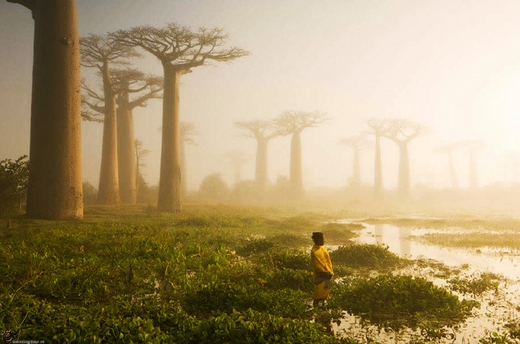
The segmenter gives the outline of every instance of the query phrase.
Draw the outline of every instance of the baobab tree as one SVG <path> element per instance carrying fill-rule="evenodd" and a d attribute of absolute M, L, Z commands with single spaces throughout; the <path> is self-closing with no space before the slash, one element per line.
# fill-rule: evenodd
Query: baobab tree
<path fill-rule="evenodd" d="M 446 153 L 448 157 L 449 168 L 452 187 L 455 190 L 459 189 L 459 184 L 458 179 L 453 160 L 453 151 L 459 147 L 460 146 L 460 142 L 456 142 L 448 144 L 447 144 L 437 148 L 437 151 L 442 153 Z"/>
<path fill-rule="evenodd" d="M 149 99 L 161 98 L 160 92 L 162 91 L 162 78 L 151 75 L 147 75 L 135 69 L 110 69 L 112 91 L 116 96 L 116 102 L 118 106 L 116 111 L 117 117 L 116 123 L 117 149 L 117 164 L 120 199 L 122 203 L 129 204 L 136 204 L 136 194 L 135 183 L 136 177 L 134 147 L 135 135 L 134 137 L 133 109 L 137 107 L 142 107 L 146 106 Z M 82 87 L 88 93 L 82 97 L 83 110 L 81 115 L 84 120 L 103 123 L 105 108 L 103 105 L 105 98 L 90 88 L 83 82 Z M 131 93 L 134 96 L 130 98 Z"/>
<path fill-rule="evenodd" d="M 126 64 L 129 58 L 138 56 L 133 48 L 119 43 L 107 36 L 103 36 L 92 34 L 80 39 L 81 66 L 89 68 L 96 68 L 102 79 L 103 91 L 102 97 L 103 101 L 104 119 L 102 151 L 98 192 L 98 203 L 105 204 L 120 204 L 117 148 L 117 132 L 116 99 L 117 91 L 114 86 L 110 70 L 110 65 L 117 65 Z M 91 96 L 92 90 L 86 89 Z"/>
<path fill-rule="evenodd" d="M 410 163 L 408 146 L 411 141 L 426 132 L 427 128 L 421 125 L 405 119 L 395 119 L 389 121 L 389 126 L 383 135 L 385 137 L 396 143 L 399 149 L 399 160 L 398 183 L 398 195 L 403 199 L 408 199 L 410 192 Z"/>
<path fill-rule="evenodd" d="M 285 111 L 275 119 L 275 125 L 278 131 L 283 135 L 291 135 L 290 175 L 289 176 L 289 197 L 293 199 L 300 199 L 304 196 L 302 162 L 301 134 L 304 129 L 317 126 L 327 121 L 328 119 L 323 112 L 316 111 L 312 112 L 298 111 Z"/>
<path fill-rule="evenodd" d="M 352 148 L 353 152 L 353 166 L 352 179 L 351 186 L 355 188 L 359 187 L 361 184 L 360 161 L 360 151 L 363 149 L 368 147 L 368 142 L 365 136 L 361 134 L 361 135 L 352 136 L 347 138 L 342 139 L 340 143 L 348 146 Z"/>
<path fill-rule="evenodd" d="M 469 190 L 476 190 L 478 186 L 476 157 L 479 152 L 485 147 L 485 142 L 480 140 L 463 140 L 465 141 L 460 141 L 460 145 L 468 150 L 469 154 Z"/>
<path fill-rule="evenodd" d="M 256 155 L 255 177 L 255 181 L 260 192 L 264 194 L 267 190 L 268 182 L 268 144 L 270 140 L 280 135 L 280 134 L 276 129 L 272 121 L 259 120 L 257 119 L 250 121 L 239 121 L 234 123 L 241 131 L 245 137 L 254 138 L 257 144 Z"/>
<path fill-rule="evenodd" d="M 90 122 L 99 123 L 103 123 L 104 119 L 104 106 L 99 104 L 99 102 L 103 102 L 105 100 L 101 97 L 98 99 L 93 97 L 98 96 L 96 92 L 89 95 L 85 94 L 81 94 L 81 116 L 82 120 Z M 83 79 L 81 82 L 83 90 L 88 89 L 88 87 Z"/>
<path fill-rule="evenodd" d="M 76 6 L 76 0 L 6 0 L 10 2 L 22 5 L 30 10 L 35 23 L 31 112 L 30 161 L 27 200 L 27 215 L 34 218 L 53 219 L 74 219 L 83 217 L 83 198 L 81 168 L 81 125 L 79 39 Z"/>
<path fill-rule="evenodd" d="M 234 171 L 234 184 L 237 185 L 241 180 L 241 169 L 243 165 L 249 161 L 249 157 L 244 151 L 238 150 L 230 150 L 224 155 L 224 159 L 226 163 L 232 164 Z"/>
<path fill-rule="evenodd" d="M 136 204 L 136 186 L 135 181 L 137 177 L 135 158 L 135 141 L 133 115 L 133 109 L 137 107 L 142 107 L 146 106 L 149 99 L 160 98 L 162 89 L 162 78 L 151 75 L 147 75 L 134 69 L 112 70 L 114 83 L 117 90 L 117 134 L 118 172 L 120 199 L 122 203 L 129 204 Z M 132 99 L 129 95 L 133 95 Z"/>
<path fill-rule="evenodd" d="M 186 144 L 197 145 L 197 144 L 193 136 L 199 134 L 194 124 L 190 122 L 180 122 L 180 149 L 181 169 L 181 173 L 182 177 L 181 182 L 181 196 L 184 197 L 187 192 L 187 181 L 186 158 Z"/>
<path fill-rule="evenodd" d="M 143 144 L 141 140 L 135 139 L 134 147 L 135 149 L 135 161 L 136 167 L 135 165 L 136 175 L 136 180 L 134 181 L 136 190 L 136 194 L 139 195 L 140 191 L 139 185 L 140 185 L 139 181 L 143 179 L 143 185 L 147 185 L 144 183 L 144 179 L 141 172 L 141 167 L 147 166 L 146 165 L 143 160 L 150 152 L 150 150 L 146 149 L 143 148 Z"/>
<path fill-rule="evenodd" d="M 383 196 L 383 174 L 382 167 L 381 144 L 381 139 L 388 129 L 388 121 L 381 119 L 371 118 L 366 120 L 367 125 L 373 130 L 370 133 L 374 135 L 375 139 L 375 152 L 374 175 L 374 195 L 376 199 L 380 200 Z"/>
<path fill-rule="evenodd" d="M 246 50 L 234 47 L 223 48 L 228 36 L 220 28 L 210 29 L 200 28 L 197 32 L 174 23 L 170 23 L 163 28 L 157 28 L 149 26 L 136 27 L 126 30 L 119 30 L 111 36 L 118 42 L 131 47 L 139 47 L 159 59 L 162 64 L 164 73 L 164 88 L 162 134 L 161 162 L 159 186 L 158 209 L 162 211 L 181 212 L 181 177 L 180 154 L 180 130 L 179 89 L 181 75 L 188 73 L 194 68 L 207 64 L 211 61 L 221 62 L 230 61 L 249 54 Z"/>

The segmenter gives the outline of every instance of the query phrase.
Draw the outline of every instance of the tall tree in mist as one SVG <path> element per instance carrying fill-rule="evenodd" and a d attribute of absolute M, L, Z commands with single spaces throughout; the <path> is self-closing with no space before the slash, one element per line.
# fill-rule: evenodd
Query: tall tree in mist
<path fill-rule="evenodd" d="M 199 133 L 196 128 L 194 124 L 190 122 L 180 122 L 180 148 L 181 170 L 181 177 L 182 175 L 181 184 L 181 196 L 184 197 L 187 193 L 187 172 L 186 165 L 187 161 L 186 156 L 186 144 L 196 145 L 197 143 L 193 137 Z"/>
<path fill-rule="evenodd" d="M 388 121 L 381 119 L 371 118 L 365 121 L 372 130 L 371 134 L 373 134 L 375 138 L 375 153 L 374 176 L 374 194 L 376 199 L 382 199 L 383 195 L 383 174 L 382 167 L 381 144 L 381 139 L 388 129 Z"/>
<path fill-rule="evenodd" d="M 117 161 L 120 199 L 122 203 L 129 204 L 136 204 L 136 188 L 135 181 L 137 177 L 135 159 L 135 148 L 134 144 L 135 140 L 133 118 L 133 109 L 137 107 L 146 107 L 148 99 L 156 99 L 161 98 L 160 92 L 162 91 L 162 78 L 151 75 L 147 75 L 135 69 L 110 69 L 112 90 L 116 97 L 116 102 L 118 106 L 116 111 L 117 117 Z M 100 95 L 90 88 L 83 81 L 83 88 L 88 93 L 82 97 L 82 106 L 83 104 L 82 117 L 84 120 L 103 123 L 104 113 L 105 115 L 104 97 Z"/>
<path fill-rule="evenodd" d="M 71 219 L 83 217 L 83 197 L 81 167 L 81 125 L 79 43 L 76 3 L 74 0 L 6 0 L 12 3 L 17 3 L 29 9 L 34 20 L 34 44 L 30 141 L 30 160 L 27 199 L 27 215 L 34 218 L 53 219 Z"/>
<path fill-rule="evenodd" d="M 144 159 L 150 152 L 148 149 L 144 149 L 142 141 L 135 139 L 134 147 L 135 149 L 135 164 L 136 176 L 136 180 L 134 181 L 136 190 L 137 197 L 138 199 L 141 191 L 140 185 L 147 185 L 144 181 L 143 175 L 140 169 L 145 166 Z"/>
<path fill-rule="evenodd" d="M 303 181 L 302 162 L 301 134 L 304 129 L 317 126 L 328 120 L 324 113 L 317 111 L 312 112 L 298 111 L 286 111 L 275 118 L 275 124 L 282 135 L 291 135 L 290 175 L 289 176 L 289 197 L 296 200 L 303 198 L 304 194 Z"/>
<path fill-rule="evenodd" d="M 270 140 L 280 135 L 271 121 L 260 120 L 234 122 L 235 124 L 242 132 L 244 136 L 254 138 L 257 144 L 255 172 L 255 181 L 261 193 L 265 193 L 267 191 L 268 181 L 268 144 Z"/>
<path fill-rule="evenodd" d="M 469 156 L 469 190 L 476 190 L 478 186 L 477 161 L 476 163 L 477 158 L 477 154 L 485 147 L 484 141 L 478 140 L 467 140 L 463 141 L 460 141 L 460 145 L 468 150 Z"/>
<path fill-rule="evenodd" d="M 426 127 L 423 126 L 405 119 L 390 120 L 388 129 L 383 136 L 393 141 L 399 147 L 399 161 L 398 184 L 398 195 L 403 199 L 409 198 L 410 192 L 410 162 L 408 146 L 411 141 L 426 132 Z"/>
<path fill-rule="evenodd" d="M 455 142 L 440 147 L 436 150 L 439 152 L 447 154 L 448 158 L 449 168 L 452 187 L 455 190 L 459 189 L 459 184 L 457 174 L 455 170 L 455 169 L 452 152 L 460 146 L 460 142 Z"/>
<path fill-rule="evenodd" d="M 129 204 L 135 204 L 137 199 L 136 188 L 135 183 L 137 176 L 135 157 L 135 141 L 133 115 L 133 109 L 137 107 L 142 107 L 146 106 L 149 99 L 157 98 L 161 97 L 160 93 L 163 89 L 162 82 L 162 78 L 145 74 L 136 70 L 123 69 L 112 71 L 118 91 L 117 100 L 117 137 L 119 190 L 122 203 Z M 133 95 L 132 99 L 129 95 Z"/>
<path fill-rule="evenodd" d="M 137 56 L 133 48 L 123 45 L 107 36 L 103 36 L 92 34 L 80 39 L 81 65 L 88 68 L 96 68 L 101 76 L 103 88 L 104 114 L 104 121 L 102 150 L 98 194 L 98 203 L 105 204 L 119 204 L 120 200 L 119 188 L 117 145 L 117 132 L 116 99 L 117 90 L 115 90 L 110 70 L 110 66 L 114 64 L 126 64 L 126 59 Z"/>
<path fill-rule="evenodd" d="M 182 208 L 181 202 L 180 132 L 179 91 L 181 75 L 188 73 L 193 68 L 205 65 L 210 61 L 222 62 L 229 61 L 248 55 L 247 51 L 236 47 L 224 48 L 228 36 L 220 28 L 210 29 L 201 28 L 195 31 L 171 22 L 166 27 L 158 28 L 147 26 L 136 27 L 126 30 L 119 30 L 111 36 L 118 42 L 131 47 L 139 47 L 158 58 L 162 64 L 164 73 L 164 88 L 161 159 L 158 204 L 158 209 L 162 211 L 180 212 Z"/>
<path fill-rule="evenodd" d="M 227 152 L 224 156 L 225 161 L 233 166 L 234 172 L 234 184 L 237 185 L 241 180 L 241 170 L 243 165 L 249 161 L 249 157 L 244 151 L 238 150 L 232 150 Z"/>
<path fill-rule="evenodd" d="M 367 148 L 369 143 L 364 135 L 357 135 L 342 139 L 341 144 L 351 147 L 353 151 L 353 162 L 352 181 L 350 184 L 351 186 L 356 188 L 361 185 L 360 160 L 360 151 L 365 148 Z"/>

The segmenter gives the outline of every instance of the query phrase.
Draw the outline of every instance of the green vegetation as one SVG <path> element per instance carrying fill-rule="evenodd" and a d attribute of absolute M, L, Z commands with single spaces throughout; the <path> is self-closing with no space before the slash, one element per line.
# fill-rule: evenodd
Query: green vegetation
<path fill-rule="evenodd" d="M 341 246 L 336 250 L 330 253 L 331 259 L 336 264 L 358 269 L 366 268 L 371 269 L 390 269 L 394 268 L 400 264 L 406 264 L 405 260 L 401 259 L 395 254 L 389 251 L 388 247 L 366 244 L 355 245 Z"/>
<path fill-rule="evenodd" d="M 455 277 L 448 280 L 449 285 L 451 290 L 458 292 L 465 295 L 468 294 L 475 296 L 480 296 L 486 292 L 491 291 L 498 292 L 499 282 L 500 278 L 496 275 L 491 273 L 483 273 L 476 277 L 470 278 L 463 278 Z"/>
<path fill-rule="evenodd" d="M 356 339 L 335 337 L 331 325 L 341 323 L 343 310 L 386 326 L 391 319 L 401 326 L 427 326 L 433 330 L 463 322 L 472 304 L 458 299 L 447 291 L 419 279 L 383 275 L 375 279 L 361 278 L 357 272 L 367 268 L 383 273 L 406 263 L 380 246 L 350 244 L 352 225 L 330 223 L 326 215 L 311 213 L 293 214 L 250 207 L 206 206 L 188 205 L 182 214 L 157 213 L 153 207 L 118 206 L 94 206 L 87 208 L 85 220 L 76 222 L 31 220 L 20 217 L 12 219 L 12 228 L 0 230 L 0 332 L 10 328 L 18 340 L 40 339 L 50 343 L 229 343 L 238 342 L 263 343 L 359 343 Z M 314 231 L 323 231 L 329 245 L 343 245 L 331 253 L 337 276 L 327 308 L 312 309 L 312 272 L 308 250 L 311 245 L 310 235 Z M 435 322 L 428 314 L 435 315 Z"/>
<path fill-rule="evenodd" d="M 463 322 L 470 315 L 473 308 L 480 305 L 475 301 L 459 301 L 458 297 L 447 291 L 422 278 L 414 278 L 410 276 L 394 276 L 390 274 L 368 279 L 353 279 L 349 285 L 343 285 L 339 292 L 339 306 L 352 314 L 360 316 L 363 321 L 376 325 L 382 328 L 390 328 L 397 331 L 405 327 L 414 329 L 418 327 L 431 329 L 432 328 L 439 329 L 446 326 L 450 327 Z"/>
<path fill-rule="evenodd" d="M 9 215 L 17 212 L 21 209 L 27 195 L 28 179 L 28 163 L 27 156 L 22 156 L 14 161 L 7 159 L 0 161 L 0 215 Z"/>

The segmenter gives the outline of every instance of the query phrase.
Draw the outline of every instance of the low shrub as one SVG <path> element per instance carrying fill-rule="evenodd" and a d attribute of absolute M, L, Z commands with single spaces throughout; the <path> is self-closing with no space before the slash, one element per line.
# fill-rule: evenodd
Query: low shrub
<path fill-rule="evenodd" d="M 363 321 L 367 321 L 378 326 L 391 328 L 397 330 L 407 327 L 414 329 L 418 327 L 431 328 L 441 328 L 445 326 L 452 326 L 464 322 L 474 307 L 479 306 L 478 302 L 471 300 L 459 301 L 458 297 L 444 289 L 434 285 L 433 283 L 422 278 L 415 278 L 408 276 L 394 276 L 390 274 L 368 279 L 352 279 L 348 285 L 344 285 L 335 292 L 334 302 L 350 314 L 360 316 Z"/>
<path fill-rule="evenodd" d="M 329 254 L 334 265 L 341 265 L 353 268 L 368 268 L 373 269 L 390 268 L 394 267 L 403 261 L 395 254 L 389 251 L 388 247 L 379 245 L 361 244 L 353 244 L 351 245 L 341 246 L 336 250 L 333 251 Z"/>

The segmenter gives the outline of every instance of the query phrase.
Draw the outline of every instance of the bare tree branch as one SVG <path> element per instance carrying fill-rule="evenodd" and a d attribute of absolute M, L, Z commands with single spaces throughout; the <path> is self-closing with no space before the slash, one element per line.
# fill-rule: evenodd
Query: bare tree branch
<path fill-rule="evenodd" d="M 112 85 L 115 93 L 120 94 L 127 93 L 136 94 L 137 97 L 129 101 L 128 106 L 131 110 L 132 109 L 138 106 L 145 106 L 148 99 L 157 99 L 162 98 L 161 93 L 164 87 L 162 77 L 151 75 L 147 75 L 135 69 L 128 68 L 126 69 L 111 69 Z M 143 94 L 142 91 L 148 91 Z"/>
<path fill-rule="evenodd" d="M 359 150 L 366 148 L 368 148 L 371 144 L 366 138 L 366 136 L 361 134 L 362 135 L 357 135 L 348 137 L 341 140 L 340 143 L 351 147 L 354 149 Z"/>
<path fill-rule="evenodd" d="M 241 130 L 243 135 L 246 137 L 258 139 L 265 139 L 269 140 L 281 134 L 276 130 L 273 121 L 269 121 L 261 120 L 256 119 L 251 121 L 239 121 L 234 124 Z"/>
<path fill-rule="evenodd" d="M 188 71 L 194 67 L 200 66 L 205 64 L 207 60 L 222 61 L 230 61 L 240 57 L 246 56 L 250 53 L 240 48 L 230 48 L 226 49 L 222 48 L 227 39 L 227 35 L 223 34 L 223 29 L 215 29 L 209 30 L 202 28 L 195 32 L 185 26 L 181 26 L 175 23 L 169 23 L 165 28 L 157 28 L 149 26 L 141 26 L 132 28 L 128 30 L 120 30 L 110 35 L 113 39 L 122 44 L 132 47 L 139 47 L 157 57 L 161 62 L 170 64 L 178 70 Z"/>
<path fill-rule="evenodd" d="M 80 51 L 81 57 L 80 61 L 82 66 L 91 68 L 94 67 L 100 69 L 107 67 L 109 63 L 112 64 L 124 65 L 128 63 L 127 59 L 140 56 L 135 50 L 134 48 L 114 40 L 109 36 L 104 36 L 93 34 L 89 34 L 88 36 L 80 38 Z"/>
<path fill-rule="evenodd" d="M 27 8 L 32 11 L 34 9 L 35 1 L 36 0 L 7 0 L 7 2 L 20 4 L 21 5 Z"/>
<path fill-rule="evenodd" d="M 319 111 L 310 112 L 300 111 L 285 111 L 277 117 L 274 121 L 275 125 L 278 129 L 281 135 L 288 135 L 302 131 L 306 128 L 313 127 L 317 126 L 331 119 L 326 116 L 326 114 Z"/>
<path fill-rule="evenodd" d="M 410 121 L 406 119 L 394 119 L 388 121 L 388 125 L 387 129 L 382 136 L 392 140 L 397 143 L 407 143 L 419 136 L 428 132 L 429 130 L 426 126 Z"/>
<path fill-rule="evenodd" d="M 82 80 L 81 83 L 81 88 L 86 91 L 87 96 L 91 98 L 96 100 L 98 102 L 103 102 L 105 101 L 104 97 L 100 95 L 95 91 L 88 86 L 84 80 Z"/>

